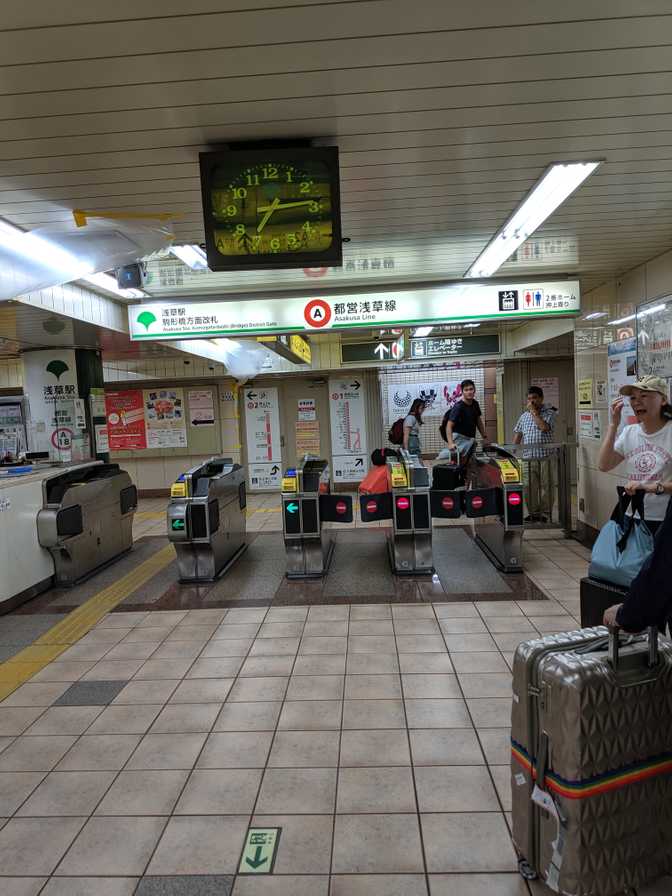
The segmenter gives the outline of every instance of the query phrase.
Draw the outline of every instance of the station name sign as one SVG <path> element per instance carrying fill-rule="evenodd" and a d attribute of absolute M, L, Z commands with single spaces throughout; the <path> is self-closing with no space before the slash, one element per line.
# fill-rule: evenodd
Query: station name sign
<path fill-rule="evenodd" d="M 129 307 L 129 327 L 132 340 L 164 340 L 273 334 L 283 332 L 316 333 L 360 328 L 413 326 L 474 320 L 520 319 L 562 315 L 575 315 L 580 309 L 580 289 L 578 281 L 532 281 L 508 284 L 458 283 L 416 290 L 376 293 L 363 293 L 349 297 L 252 299 L 241 301 L 181 301 L 174 299 L 150 302 Z"/>

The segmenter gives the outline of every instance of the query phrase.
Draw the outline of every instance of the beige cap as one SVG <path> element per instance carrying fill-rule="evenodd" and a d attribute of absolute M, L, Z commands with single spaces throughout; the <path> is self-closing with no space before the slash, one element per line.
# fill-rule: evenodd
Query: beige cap
<path fill-rule="evenodd" d="M 627 396 L 631 396 L 634 390 L 639 390 L 649 392 L 657 392 L 663 395 L 666 401 L 669 400 L 669 396 L 667 383 L 663 378 L 653 375 L 645 375 L 632 384 L 622 386 L 619 391 L 621 395 Z"/>

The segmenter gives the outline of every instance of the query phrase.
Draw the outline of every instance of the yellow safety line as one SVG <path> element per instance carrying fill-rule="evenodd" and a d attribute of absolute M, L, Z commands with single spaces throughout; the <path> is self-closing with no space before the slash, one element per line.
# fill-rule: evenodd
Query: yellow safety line
<path fill-rule="evenodd" d="M 132 570 L 112 585 L 104 589 L 77 608 L 30 645 L 0 665 L 0 701 L 40 671 L 92 629 L 107 613 L 172 562 L 175 557 L 173 546 L 169 544 Z"/>
<path fill-rule="evenodd" d="M 134 518 L 136 520 L 162 520 L 166 518 L 166 512 L 156 511 L 140 511 L 135 513 Z"/>

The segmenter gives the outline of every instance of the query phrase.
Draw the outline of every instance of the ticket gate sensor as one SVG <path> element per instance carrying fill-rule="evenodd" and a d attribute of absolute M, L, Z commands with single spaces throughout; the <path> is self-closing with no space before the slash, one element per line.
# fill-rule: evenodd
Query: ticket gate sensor
<path fill-rule="evenodd" d="M 57 472 L 42 482 L 43 506 L 37 513 L 38 543 L 52 554 L 55 570 L 54 585 L 71 587 L 94 573 L 131 549 L 133 544 L 132 527 L 134 514 L 137 508 L 137 491 L 128 473 L 120 469 L 118 465 L 96 461 Z"/>
<path fill-rule="evenodd" d="M 513 452 L 499 445 L 491 445 L 484 454 L 476 457 L 475 477 L 477 488 L 465 492 L 465 511 L 467 516 L 474 519 L 476 542 L 496 567 L 505 572 L 523 572 L 522 558 L 524 525 L 524 493 L 520 463 Z"/>
<path fill-rule="evenodd" d="M 323 528 L 324 522 L 348 523 L 353 521 L 352 496 L 330 493 L 329 467 L 326 460 L 306 455 L 297 467 L 286 470 L 282 482 L 282 510 L 283 534 L 287 559 L 286 577 L 291 580 L 323 577 L 329 569 L 334 549 L 334 541 Z"/>
<path fill-rule="evenodd" d="M 168 537 L 176 549 L 180 582 L 211 582 L 228 570 L 247 548 L 246 535 L 246 493 L 244 468 L 228 458 L 213 457 L 181 475 L 171 487 L 171 498 L 167 510 Z"/>

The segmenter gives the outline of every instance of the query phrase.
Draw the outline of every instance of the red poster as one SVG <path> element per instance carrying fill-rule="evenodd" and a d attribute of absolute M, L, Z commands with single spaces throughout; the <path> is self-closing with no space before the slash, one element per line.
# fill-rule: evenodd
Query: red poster
<path fill-rule="evenodd" d="M 147 448 L 147 441 L 143 400 L 143 393 L 139 390 L 125 390 L 127 391 L 109 392 L 105 393 L 105 402 L 110 451 L 142 450 Z"/>

